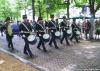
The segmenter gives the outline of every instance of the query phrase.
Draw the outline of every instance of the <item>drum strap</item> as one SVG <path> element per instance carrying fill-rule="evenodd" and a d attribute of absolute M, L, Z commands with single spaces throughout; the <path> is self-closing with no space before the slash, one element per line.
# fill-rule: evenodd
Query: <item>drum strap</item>
<path fill-rule="evenodd" d="M 23 25 L 27 30 L 29 33 L 29 30 L 27 26 L 23 23 L 22 22 Z"/>
<path fill-rule="evenodd" d="M 44 31 L 45 29 L 39 22 L 38 24 Z"/>
<path fill-rule="evenodd" d="M 33 27 L 34 27 L 32 24 L 32 23 L 29 24 Z"/>
<path fill-rule="evenodd" d="M 57 26 L 53 23 L 55 22 L 50 21 L 54 26 L 55 27 Z"/>
<path fill-rule="evenodd" d="M 65 25 L 68 27 L 68 25 L 66 25 L 67 24 L 63 21 Z"/>

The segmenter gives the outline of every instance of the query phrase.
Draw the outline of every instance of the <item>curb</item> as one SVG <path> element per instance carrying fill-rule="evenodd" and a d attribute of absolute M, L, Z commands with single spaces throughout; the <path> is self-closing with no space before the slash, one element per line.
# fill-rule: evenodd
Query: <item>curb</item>
<path fill-rule="evenodd" d="M 4 49 L 0 48 L 0 51 L 4 52 L 14 57 L 24 63 L 30 65 L 35 68 L 39 70 L 40 71 L 50 71 L 48 69 L 40 66 L 36 64 L 33 64 L 32 62 L 18 56 Z"/>

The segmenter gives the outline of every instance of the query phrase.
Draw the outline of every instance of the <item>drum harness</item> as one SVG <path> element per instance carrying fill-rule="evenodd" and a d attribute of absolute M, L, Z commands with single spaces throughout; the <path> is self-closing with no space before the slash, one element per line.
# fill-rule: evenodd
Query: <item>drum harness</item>
<path fill-rule="evenodd" d="M 69 25 L 65 24 L 67 23 L 63 21 L 66 26 L 65 28 L 64 26 L 64 31 L 66 27 L 67 29 Z"/>
<path fill-rule="evenodd" d="M 30 32 L 26 25 L 22 23 L 24 27 L 27 29 L 28 32 L 21 32 L 21 33 L 30 33 L 31 35 L 34 35 L 34 34 L 32 34 L 33 32 Z M 44 31 L 40 31 L 41 32 L 44 32 L 47 33 L 44 27 L 44 29 L 43 26 L 38 23 L 39 26 L 41 26 Z M 39 34 L 41 36 L 41 34 Z M 36 31 L 39 32 L 39 31 Z M 35 35 L 36 36 L 36 35 Z"/>
<path fill-rule="evenodd" d="M 78 36 L 80 33 L 78 29 L 77 25 L 74 26 L 76 27 L 72 30 L 75 31 L 75 32 Z"/>
<path fill-rule="evenodd" d="M 55 36 L 58 38 L 62 35 L 61 34 L 60 30 L 59 30 L 55 32 Z M 56 29 L 56 25 L 53 23 L 55 22 L 49 21 L 55 26 L 51 28 L 54 29 Z M 53 32 L 55 31 L 51 30 L 51 32 Z M 60 29 L 60 24 L 59 27 Z"/>
<path fill-rule="evenodd" d="M 38 32 L 44 32 L 44 33 L 47 33 L 45 29 L 44 23 L 43 26 L 39 23 L 38 24 L 44 31 L 38 31 Z M 41 34 L 38 35 L 42 36 Z M 44 27 L 43 27 L 44 26 Z"/>
<path fill-rule="evenodd" d="M 26 25 L 23 23 L 22 23 L 25 28 L 26 28 L 28 32 L 22 32 L 25 33 L 30 33 L 30 35 L 28 37 L 28 42 L 33 45 L 34 44 L 37 42 L 36 35 L 35 34 L 31 34 L 34 32 L 30 32 Z M 24 38 L 25 36 L 26 35 L 21 36 Z M 32 39 L 31 40 L 31 38 L 32 38 Z M 33 39 L 34 39 L 34 40 L 33 41 Z"/>
<path fill-rule="evenodd" d="M 40 31 L 40 32 L 44 32 L 43 36 L 40 33 L 39 36 L 42 36 L 44 40 L 47 42 L 49 41 L 50 35 L 48 34 L 48 28 L 47 28 L 47 32 L 45 28 L 45 25 L 43 24 L 43 26 L 40 23 L 37 24 L 45 31 Z M 47 39 L 46 36 L 48 36 Z M 44 26 L 44 27 L 43 26 Z M 46 40 L 47 40 L 47 41 Z"/>
<path fill-rule="evenodd" d="M 26 25 L 23 23 L 22 24 L 26 29 L 28 32 L 24 32 L 24 31 L 20 33 L 30 33 L 30 35 L 35 35 L 31 33 L 33 32 L 30 32 Z M 25 37 L 25 35 L 22 36 Z"/>
<path fill-rule="evenodd" d="M 62 27 L 60 28 L 64 28 L 64 30 L 65 32 L 67 27 L 68 28 L 70 26 L 66 24 L 67 23 L 63 21 L 63 23 L 64 23 L 66 27 Z M 72 31 L 70 29 L 67 29 L 67 31 Z"/>
<path fill-rule="evenodd" d="M 50 21 L 54 26 L 55 27 L 51 27 L 52 29 L 56 29 L 56 25 L 53 23 L 55 22 Z M 53 32 L 53 30 L 50 31 Z"/>

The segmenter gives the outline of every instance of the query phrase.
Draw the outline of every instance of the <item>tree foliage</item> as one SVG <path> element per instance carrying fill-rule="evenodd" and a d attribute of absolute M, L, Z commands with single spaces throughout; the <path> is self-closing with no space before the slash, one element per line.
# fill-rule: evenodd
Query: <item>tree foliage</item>
<path fill-rule="evenodd" d="M 85 4 L 87 3 L 89 5 L 90 11 L 92 11 L 93 13 L 92 9 L 93 11 L 94 9 L 94 13 L 98 11 L 100 7 L 100 0 L 74 0 L 75 4 L 75 6 L 80 7 Z"/>
<path fill-rule="evenodd" d="M 7 17 L 8 16 L 12 15 L 11 14 L 11 8 L 9 6 L 10 3 L 6 0 L 0 0 L 0 4 L 1 2 L 0 7 L 0 15 L 2 19 Z"/>
<path fill-rule="evenodd" d="M 46 17 L 46 13 L 48 12 L 48 14 L 52 14 L 59 11 L 60 10 L 67 7 L 66 6 L 66 5 L 63 0 L 35 0 L 35 11 L 37 16 L 39 16 L 40 11 L 42 16 L 42 17 Z M 28 5 L 31 5 L 32 1 L 31 3 L 31 0 L 28 0 Z M 47 10 L 48 10 L 48 11 L 47 12 Z"/>
<path fill-rule="evenodd" d="M 67 8 L 67 3 L 64 2 L 64 0 L 34 0 L 35 2 L 34 1 L 35 9 L 35 14 L 38 16 L 41 14 L 42 17 L 46 17 L 47 13 L 47 11 L 49 15 L 60 11 L 61 10 Z M 32 6 L 32 0 L 23 0 L 25 1 L 21 0 L 16 0 L 15 2 L 17 3 L 15 5 L 11 5 L 9 1 L 10 0 L 0 0 L 0 4 L 1 2 L 0 7 L 0 18 L 6 18 L 7 16 L 11 16 L 13 19 L 21 17 L 20 16 L 20 10 L 25 9 L 25 7 Z M 85 4 L 88 3 L 90 8 L 90 12 L 91 10 L 93 13 L 93 9 L 94 9 L 94 13 L 98 11 L 100 7 L 100 0 L 70 0 L 71 1 L 70 4 L 73 4 L 74 2 L 75 6 L 80 7 Z M 96 8 L 94 7 L 96 4 Z M 94 1 L 94 3 L 92 2 Z"/>
<path fill-rule="evenodd" d="M 0 19 L 4 19 L 9 16 L 10 17 L 13 19 L 18 19 L 16 18 L 20 17 L 20 10 L 24 9 L 23 8 L 23 2 L 22 4 L 21 0 L 16 0 L 16 3 L 14 4 L 9 2 L 11 1 L 8 0 L 0 0 Z"/>

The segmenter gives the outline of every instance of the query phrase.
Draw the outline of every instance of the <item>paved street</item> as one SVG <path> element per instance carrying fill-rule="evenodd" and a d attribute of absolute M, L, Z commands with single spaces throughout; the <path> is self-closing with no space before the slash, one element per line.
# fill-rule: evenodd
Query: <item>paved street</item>
<path fill-rule="evenodd" d="M 65 43 L 62 45 L 61 45 L 58 40 L 58 44 L 60 48 L 61 49 L 56 49 L 52 47 L 49 47 L 47 42 L 46 44 L 46 47 L 48 51 L 49 52 L 45 53 L 44 52 L 39 50 L 36 48 L 37 44 L 35 45 L 30 45 L 31 49 L 34 55 L 35 53 L 36 57 L 32 59 L 27 58 L 23 53 L 23 49 L 24 43 L 22 39 L 23 38 L 20 38 L 16 36 L 15 36 L 13 40 L 14 46 L 14 48 L 18 51 L 13 53 L 19 56 L 28 60 L 29 60 L 35 64 L 36 64 L 49 69 L 49 71 L 100 71 L 100 41 L 96 42 L 93 42 L 82 40 L 81 43 L 75 44 L 77 43 L 71 43 L 71 46 L 66 46 Z M 0 37 L 0 46 L 5 49 L 9 51 L 8 47 L 7 49 L 7 44 L 5 38 L 6 37 L 1 37 L 1 34 Z"/>

